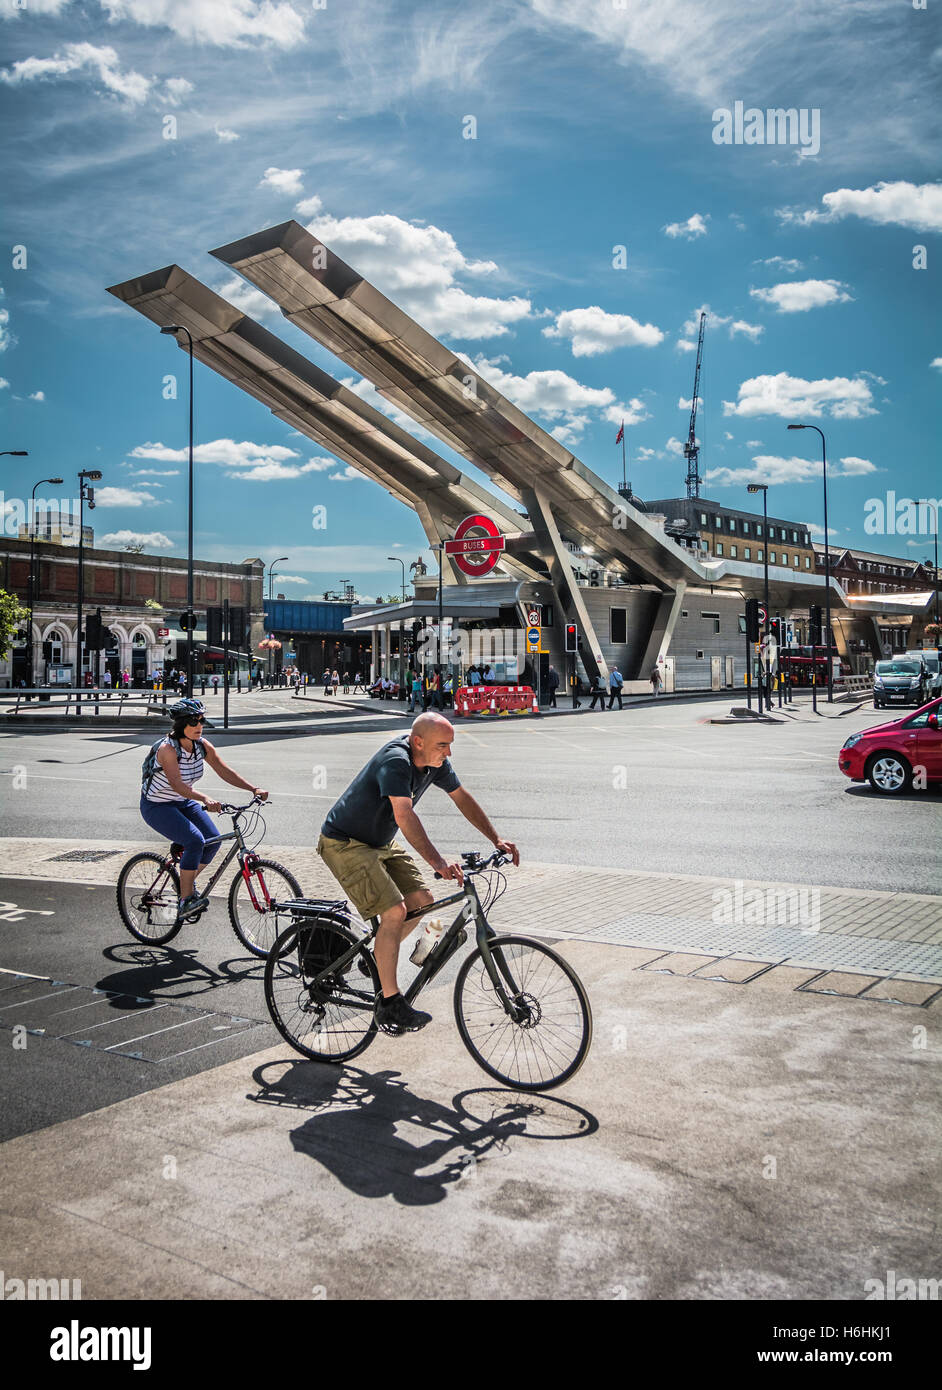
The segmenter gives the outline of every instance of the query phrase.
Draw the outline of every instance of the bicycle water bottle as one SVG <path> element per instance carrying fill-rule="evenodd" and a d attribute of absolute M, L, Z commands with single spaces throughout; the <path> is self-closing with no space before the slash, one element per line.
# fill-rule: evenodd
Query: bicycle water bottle
<path fill-rule="evenodd" d="M 440 939 L 444 928 L 444 922 L 438 918 L 433 918 L 428 920 L 410 956 L 411 962 L 417 965 L 422 965 Z"/>

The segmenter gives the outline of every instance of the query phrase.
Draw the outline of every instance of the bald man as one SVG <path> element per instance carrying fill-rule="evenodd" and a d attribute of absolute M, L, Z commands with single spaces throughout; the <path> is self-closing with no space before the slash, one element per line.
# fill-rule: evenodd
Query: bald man
<path fill-rule="evenodd" d="M 364 920 L 381 917 L 374 944 L 374 955 L 382 987 L 375 1009 L 376 1022 L 386 1031 L 395 1034 L 418 1030 L 430 1021 L 431 1015 L 415 1010 L 403 999 L 396 980 L 400 944 L 418 926 L 418 917 L 406 922 L 407 913 L 427 908 L 434 901 L 413 858 L 394 842 L 397 829 L 432 869 L 462 885 L 463 873 L 459 862 L 448 862 L 432 844 L 413 807 L 432 782 L 448 793 L 468 822 L 518 865 L 517 846 L 501 838 L 476 800 L 461 786 L 448 758 L 456 731 L 444 716 L 429 711 L 416 718 L 409 733 L 391 740 L 374 755 L 326 815 L 316 850 Z"/>

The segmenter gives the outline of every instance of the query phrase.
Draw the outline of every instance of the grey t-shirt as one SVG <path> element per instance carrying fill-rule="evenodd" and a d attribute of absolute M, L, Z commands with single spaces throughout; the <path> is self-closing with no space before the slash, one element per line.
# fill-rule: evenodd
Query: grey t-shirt
<path fill-rule="evenodd" d="M 374 755 L 330 810 L 322 826 L 322 833 L 329 837 L 355 839 L 377 848 L 392 841 L 398 830 L 389 796 L 411 797 L 413 806 L 432 783 L 450 793 L 461 785 L 448 759 L 439 767 L 416 768 L 412 760 L 408 734 L 398 737 L 385 745 Z"/>

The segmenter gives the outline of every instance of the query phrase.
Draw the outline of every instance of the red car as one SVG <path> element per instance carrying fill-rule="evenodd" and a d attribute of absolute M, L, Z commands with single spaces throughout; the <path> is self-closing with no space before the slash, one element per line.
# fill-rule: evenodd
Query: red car
<path fill-rule="evenodd" d="M 910 789 L 914 784 L 924 786 L 929 782 L 942 780 L 942 731 L 938 722 L 942 708 L 942 699 L 936 699 L 906 717 L 852 734 L 845 742 L 839 754 L 839 769 L 854 782 L 869 781 L 875 791 L 892 795 Z"/>

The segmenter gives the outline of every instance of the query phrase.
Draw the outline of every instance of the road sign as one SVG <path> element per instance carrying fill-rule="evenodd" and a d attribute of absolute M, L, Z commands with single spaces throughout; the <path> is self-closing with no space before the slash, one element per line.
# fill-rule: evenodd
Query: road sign
<path fill-rule="evenodd" d="M 760 603 L 758 607 L 758 620 L 761 627 L 766 625 L 768 618 L 768 612 L 764 604 Z"/>
<path fill-rule="evenodd" d="M 158 638 L 165 638 L 169 637 L 170 633 L 170 629 L 165 627 L 157 628 L 157 634 L 156 634 Z"/>
<path fill-rule="evenodd" d="M 527 619 L 527 623 L 529 627 L 541 627 L 541 611 L 537 608 L 532 608 L 528 610 Z"/>
<path fill-rule="evenodd" d="M 527 629 L 527 644 L 529 650 L 538 650 L 540 645 L 541 631 L 540 627 L 531 625 Z"/>
<path fill-rule="evenodd" d="M 456 528 L 454 540 L 444 542 L 444 551 L 453 558 L 454 562 L 463 573 L 471 577 L 482 577 L 494 568 L 505 545 L 504 538 L 492 518 L 483 514 L 475 514 L 464 519 Z"/>

